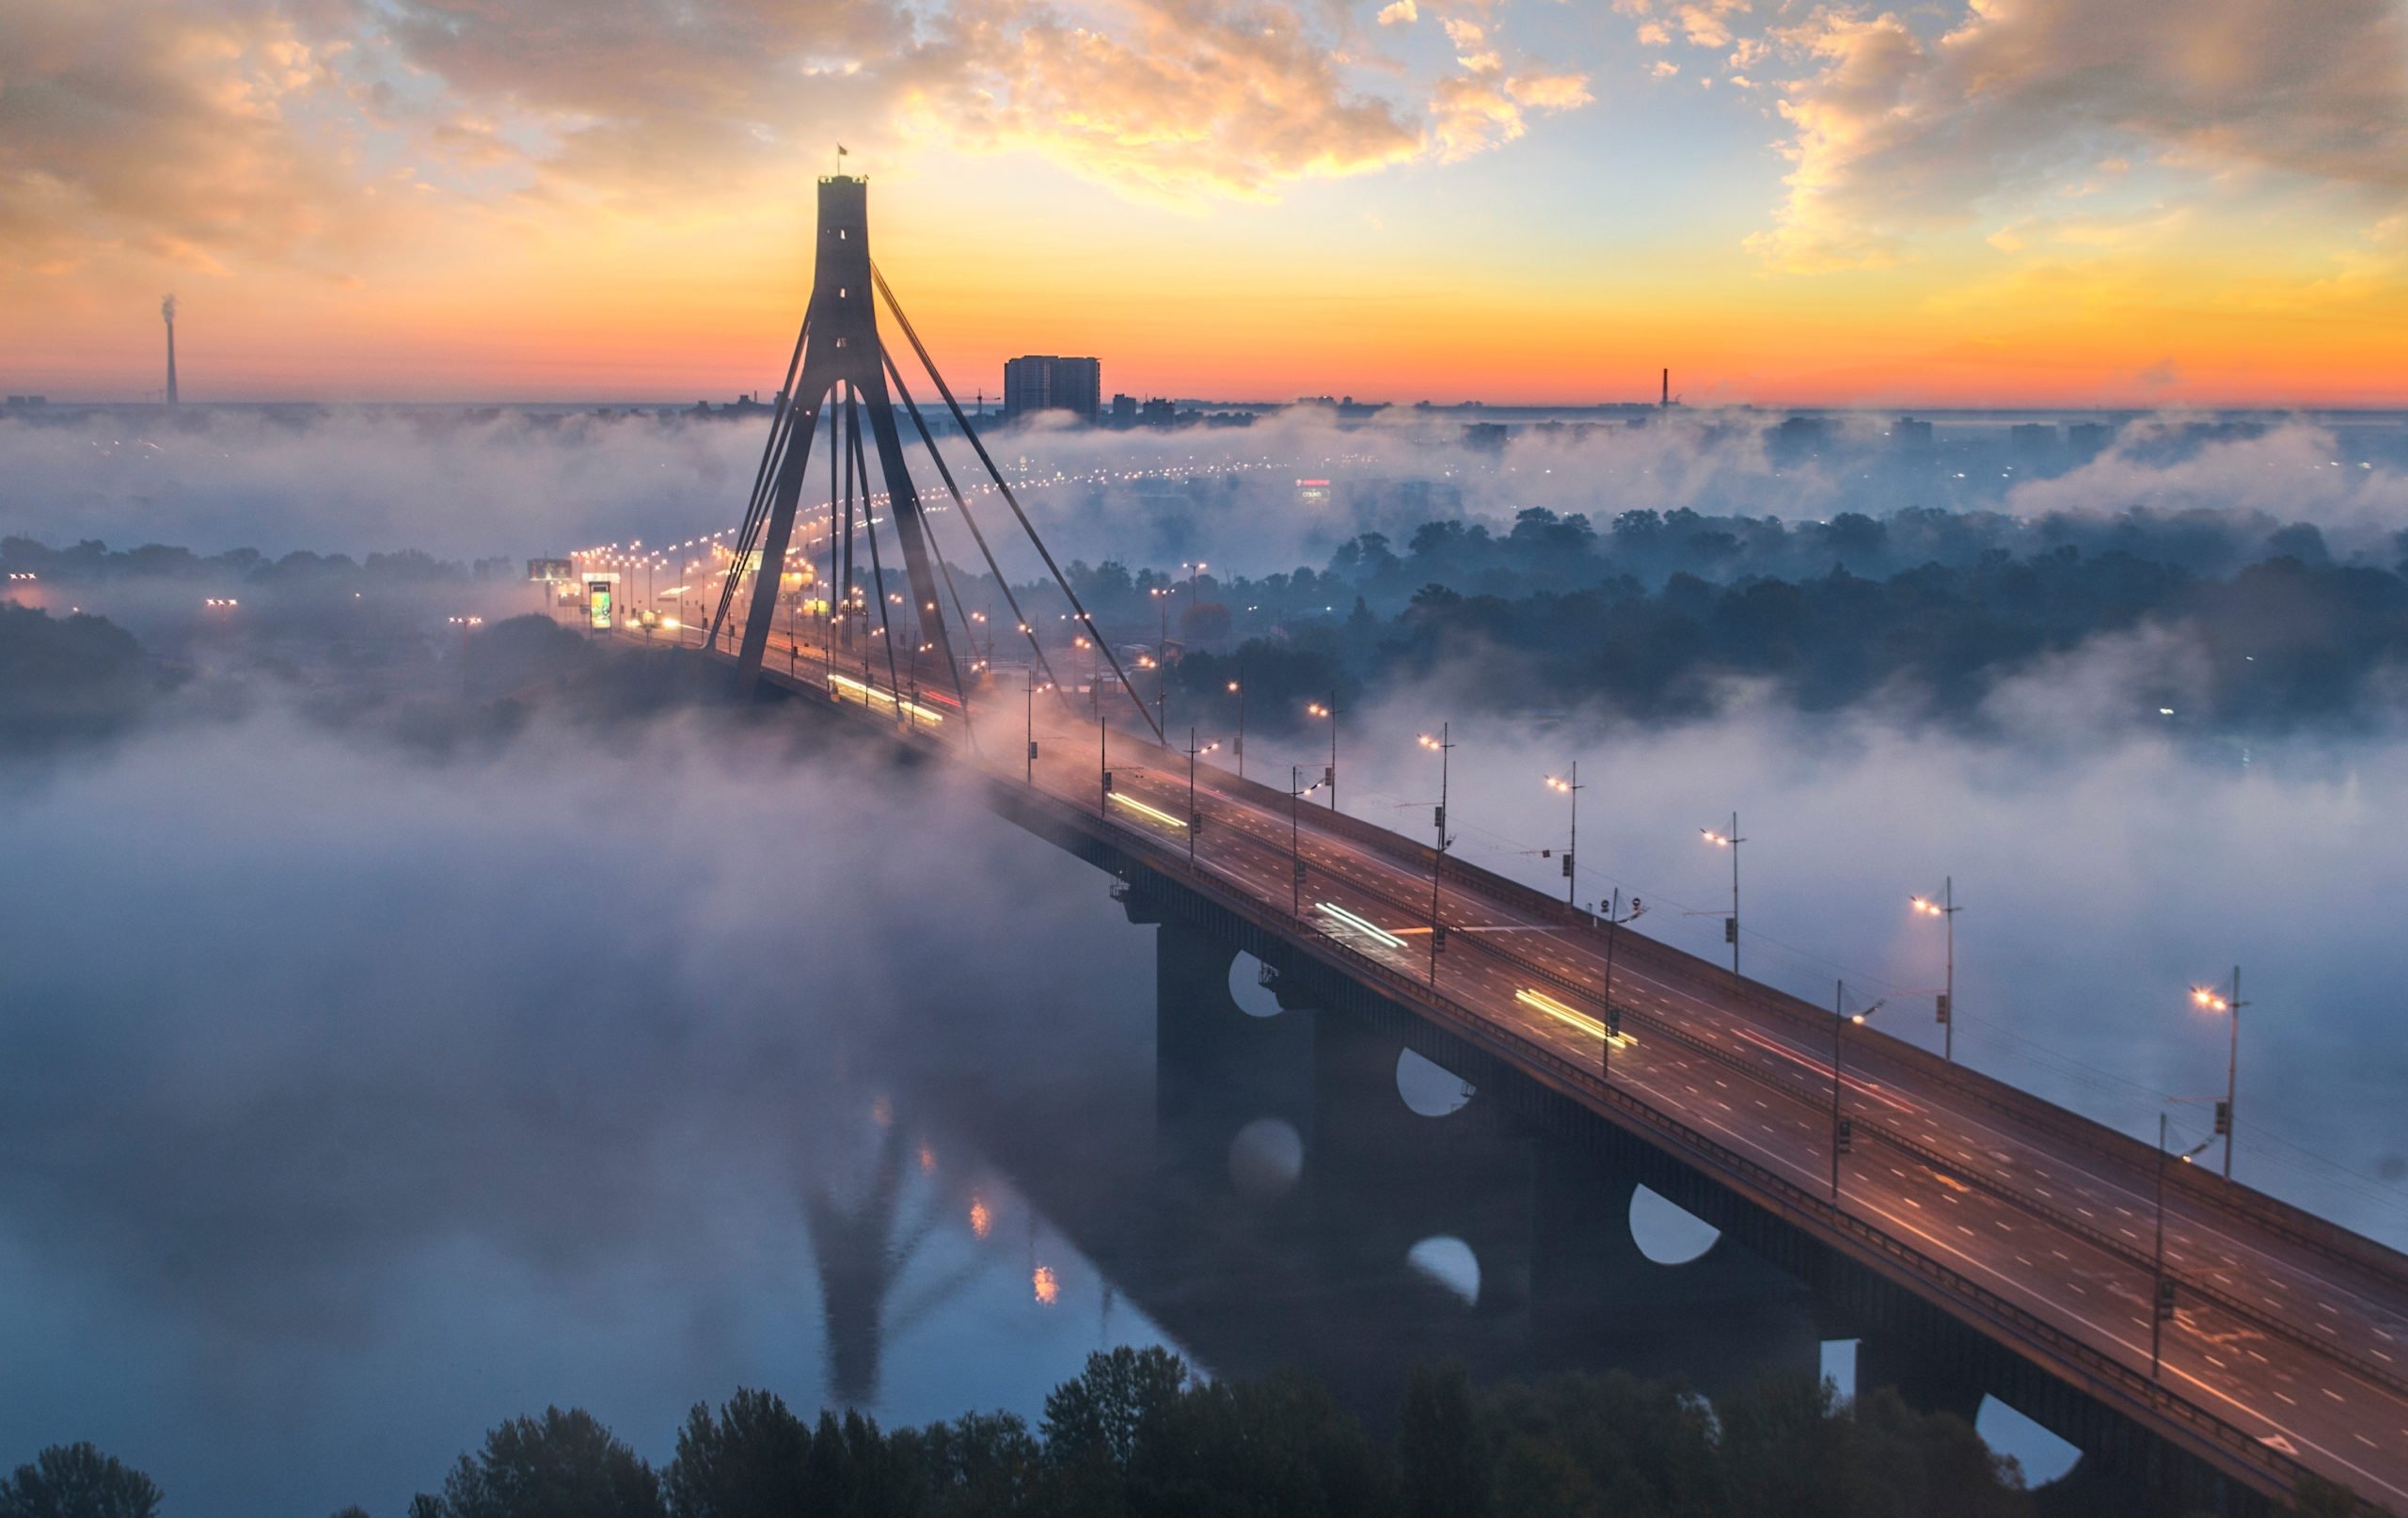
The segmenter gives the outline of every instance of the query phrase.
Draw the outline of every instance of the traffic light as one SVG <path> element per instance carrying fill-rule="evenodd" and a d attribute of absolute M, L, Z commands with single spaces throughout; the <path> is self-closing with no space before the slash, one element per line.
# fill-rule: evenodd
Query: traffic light
<path fill-rule="evenodd" d="M 1107 769 L 1101 772 L 1101 788 L 1106 793 L 1111 793 L 1114 789 L 1114 777 L 1112 772 Z"/>
<path fill-rule="evenodd" d="M 1725 917 L 1724 927 L 1724 937 L 1726 943 L 1736 944 L 1737 921 L 1735 916 Z"/>
<path fill-rule="evenodd" d="M 2229 1101 L 2219 1099 L 2214 1102 L 2213 1116 L 2213 1134 L 2220 1136 L 2229 1136 L 2231 1130 L 2231 1111 Z"/>
<path fill-rule="evenodd" d="M 2175 1316 L 2177 1284 L 2173 1276 L 2161 1275 L 2157 1278 L 2155 1292 L 2155 1317 L 2159 1321 L 2171 1320 Z"/>
<path fill-rule="evenodd" d="M 1188 830 L 1191 835 L 1200 835 L 1203 826 L 1203 816 L 1198 813 L 1192 814 L 1188 820 Z"/>
<path fill-rule="evenodd" d="M 1444 925 L 1436 925 L 1433 930 L 1433 953 L 1445 953 L 1446 945 L 1447 930 Z"/>
<path fill-rule="evenodd" d="M 1952 1008 L 1950 993 L 1942 992 L 1936 997 L 1936 1023 L 1945 1025 L 1950 1022 Z"/>
<path fill-rule="evenodd" d="M 1844 1153 L 1852 1151 L 1853 1123 L 1851 1118 L 1843 1117 L 1838 1122 L 1836 1133 L 1836 1147 L 1839 1152 Z"/>
<path fill-rule="evenodd" d="M 1575 859 L 1573 854 L 1567 851 L 1562 858 L 1561 866 L 1562 877 L 1568 879 L 1573 878 L 1575 867 Z"/>
<path fill-rule="evenodd" d="M 1609 1004 L 1607 1009 L 1607 1022 L 1608 1037 L 1620 1037 L 1622 1030 L 1622 1011 L 1619 1006 Z"/>
<path fill-rule="evenodd" d="M 1442 804 L 1434 807 L 1434 828 L 1443 835 L 1446 826 L 1446 807 Z"/>
<path fill-rule="evenodd" d="M 1027 744 L 1027 758 L 1032 763 L 1038 758 L 1038 743 L 1035 740 L 1030 740 Z"/>
<path fill-rule="evenodd" d="M 1324 785 L 1335 787 L 1335 765 L 1324 767 Z"/>

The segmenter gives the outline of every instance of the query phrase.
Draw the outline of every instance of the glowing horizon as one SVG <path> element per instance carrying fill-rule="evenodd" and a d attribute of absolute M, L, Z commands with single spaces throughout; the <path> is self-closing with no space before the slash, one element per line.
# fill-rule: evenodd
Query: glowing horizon
<path fill-rule="evenodd" d="M 1514 0 L 1317 8 L 1130 0 L 1075 8 L 1083 28 L 1017 1 L 976 12 L 705 4 L 693 28 L 634 17 L 587 38 L 568 0 L 528 0 L 502 12 L 439 0 L 291 15 L 221 0 L 170 16 L 124 1 L 41 8 L 0 109 L 11 216 L 0 234 L 0 388 L 69 400 L 135 400 L 165 386 L 157 301 L 173 291 L 185 401 L 690 402 L 773 388 L 805 299 L 812 180 L 838 166 L 871 178 L 877 254 L 958 388 L 995 391 L 1006 356 L 1038 351 L 1099 356 L 1107 395 L 1565 404 L 1653 400 L 1661 367 L 1689 403 L 1925 408 L 2382 408 L 2407 405 L 2408 25 L 2389 0 L 2335 0 L 2256 55 L 2252 0 L 1984 0 L 1901 19 L 1843 9 L 1799 21 L 1767 0 L 1618 0 L 1603 17 Z"/>

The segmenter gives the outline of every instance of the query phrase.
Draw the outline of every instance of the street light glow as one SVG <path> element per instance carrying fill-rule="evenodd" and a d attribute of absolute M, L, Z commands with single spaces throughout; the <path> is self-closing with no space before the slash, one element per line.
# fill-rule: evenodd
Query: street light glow
<path fill-rule="evenodd" d="M 1700 829 L 1703 840 L 1713 846 L 1723 847 L 1731 846 L 1732 839 L 1726 834 L 1709 829 Z"/>

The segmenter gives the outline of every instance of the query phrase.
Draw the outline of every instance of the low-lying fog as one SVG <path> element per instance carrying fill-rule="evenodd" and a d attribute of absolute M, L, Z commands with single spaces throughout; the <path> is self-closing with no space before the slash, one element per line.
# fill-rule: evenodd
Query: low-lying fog
<path fill-rule="evenodd" d="M 12 1464 L 44 1445 L 90 1439 L 152 1473 L 179 1512 L 397 1511 L 496 1421 L 553 1403 L 585 1405 L 657 1459 L 689 1402 L 763 1384 L 807 1407 L 844 1394 L 891 1423 L 1006 1405 L 1027 1414 L 1101 1342 L 1154 1342 L 1160 1336 L 908 1089 L 956 1058 L 942 1032 L 974 1018 L 1045 1026 L 1049 1014 L 1129 1029 L 1132 1050 L 1092 1049 L 1097 1065 L 1145 1055 L 1151 958 L 1091 870 L 999 823 L 943 786 L 690 723 L 529 734 L 499 758 L 427 765 L 264 709 L 242 722 L 171 723 L 1 794 L 0 1357 L 0 1448 Z M 882 1261 L 892 1288 L 863 1308 L 861 1261 Z M 1058 1070 L 1065 1052 L 1033 1045 L 1027 1058 Z M 1041 1264 L 1056 1299 L 1031 1294 Z"/>
<path fill-rule="evenodd" d="M 993 452 L 1060 557 L 1167 566 L 1203 559 L 1224 573 L 1257 575 L 1326 563 L 1337 546 L 1368 530 L 1402 543 L 1426 520 L 1456 516 L 1507 526 L 1526 507 L 1587 514 L 1601 530 L 1620 512 L 1654 509 L 1813 520 L 1849 511 L 1884 514 L 1907 507 L 2000 510 L 2033 518 L 2064 512 L 2236 510 L 2317 525 L 2341 557 L 2408 526 L 2408 432 L 2398 419 L 2282 420 L 2224 428 L 2174 416 L 2111 422 L 2112 446 L 2078 448 L 2054 425 L 2044 447 L 2015 446 L 2004 418 L 1939 423 L 1932 448 L 1904 446 L 1887 417 L 1847 416 L 1791 445 L 1771 436 L 1780 414 L 1696 412 L 1640 428 L 1611 420 L 1553 432 L 1523 431 L 1498 449 L 1467 442 L 1465 416 L 1396 410 L 1343 429 L 1311 409 L 1277 414 L 1244 428 L 1119 432 L 1040 427 L 993 435 Z M 115 411 L 34 422 L 0 418 L 0 530 L 63 545 L 95 537 L 119 547 L 159 541 L 211 554 L 236 547 L 366 555 L 412 548 L 462 561 L 491 554 L 524 560 L 607 543 L 670 543 L 736 526 L 760 458 L 766 420 L 343 410 L 288 414 L 188 408 L 181 415 Z M 959 439 L 939 439 L 958 480 L 975 477 L 976 461 Z M 942 501 L 942 486 L 914 448 L 923 494 Z M 1298 481 L 1329 479 L 1327 500 L 1303 501 Z M 1038 568 L 1007 560 L 1015 578 Z"/>

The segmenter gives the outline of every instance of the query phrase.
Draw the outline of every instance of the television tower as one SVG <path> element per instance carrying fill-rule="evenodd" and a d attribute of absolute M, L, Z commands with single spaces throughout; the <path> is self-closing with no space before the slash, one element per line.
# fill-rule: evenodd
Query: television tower
<path fill-rule="evenodd" d="M 171 293 L 163 299 L 161 311 L 166 331 L 166 397 L 168 404 L 176 404 L 179 399 L 175 355 L 174 325 L 176 311 L 176 298 Z"/>

